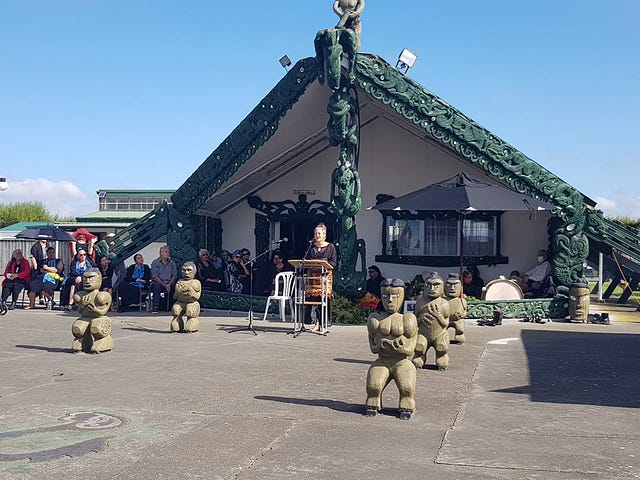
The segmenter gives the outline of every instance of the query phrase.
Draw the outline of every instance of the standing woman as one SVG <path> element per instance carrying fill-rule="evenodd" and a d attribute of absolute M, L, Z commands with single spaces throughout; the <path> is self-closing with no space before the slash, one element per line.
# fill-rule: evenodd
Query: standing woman
<path fill-rule="evenodd" d="M 15 309 L 19 295 L 24 288 L 28 286 L 31 278 L 31 271 L 29 261 L 23 257 L 22 251 L 19 248 L 13 251 L 12 256 L 5 269 L 4 274 L 4 279 L 2 283 L 2 289 L 1 298 L 4 305 L 11 294 L 12 302 L 7 309 Z"/>
<path fill-rule="evenodd" d="M 241 250 L 238 249 L 233 252 L 232 261 L 228 264 L 227 269 L 229 276 L 229 281 L 228 288 L 230 293 L 249 293 L 247 292 L 243 292 L 243 285 L 239 279 L 244 278 L 249 275 L 249 271 L 242 261 Z"/>
<path fill-rule="evenodd" d="M 334 269 L 337 264 L 337 252 L 335 246 L 326 240 L 327 234 L 327 229 L 325 223 L 319 223 L 314 230 L 314 239 L 309 250 L 305 256 L 306 259 L 325 259 Z M 310 331 L 314 332 L 321 331 L 320 318 L 316 318 L 316 322 Z M 307 315 L 305 308 L 305 318 Z M 310 316 L 310 308 L 309 311 Z"/>
<path fill-rule="evenodd" d="M 77 254 L 80 250 L 84 250 L 92 263 L 95 262 L 95 257 L 94 246 L 97 240 L 97 236 L 91 233 L 84 228 L 80 228 L 71 234 L 75 239 L 75 241 L 69 242 L 69 246 L 71 258 L 76 258 Z"/>

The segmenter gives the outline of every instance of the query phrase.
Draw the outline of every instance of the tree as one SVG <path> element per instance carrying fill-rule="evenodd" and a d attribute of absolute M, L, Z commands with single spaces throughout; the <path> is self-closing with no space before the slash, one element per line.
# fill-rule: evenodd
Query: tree
<path fill-rule="evenodd" d="M 21 203 L 15 203 L 3 205 L 0 205 L 0 228 L 19 222 L 30 221 L 37 221 L 50 222 L 54 220 L 54 219 L 46 209 L 43 203 L 37 202 L 25 202 Z"/>

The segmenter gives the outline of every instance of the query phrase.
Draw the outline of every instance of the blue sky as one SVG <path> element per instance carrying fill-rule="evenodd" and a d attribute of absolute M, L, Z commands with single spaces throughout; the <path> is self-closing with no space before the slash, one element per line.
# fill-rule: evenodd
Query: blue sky
<path fill-rule="evenodd" d="M 97 210 L 97 189 L 169 189 L 178 187 L 285 73 L 277 60 L 286 53 L 294 61 L 314 55 L 313 40 L 317 31 L 337 24 L 331 0 L 307 0 L 286 3 L 263 0 L 246 0 L 235 7 L 235 2 L 144 0 L 1 0 L 0 36 L 0 175 L 9 179 L 10 189 L 0 193 L 0 203 L 42 200 L 52 212 L 63 215 L 88 213 Z M 640 195 L 636 170 L 640 103 L 639 29 L 640 3 L 636 0 L 541 0 L 534 2 L 460 0 L 456 2 L 367 0 L 363 17 L 362 51 L 379 55 L 393 64 L 404 46 L 420 56 L 409 76 L 598 202 L 605 215 L 640 218 Z"/>

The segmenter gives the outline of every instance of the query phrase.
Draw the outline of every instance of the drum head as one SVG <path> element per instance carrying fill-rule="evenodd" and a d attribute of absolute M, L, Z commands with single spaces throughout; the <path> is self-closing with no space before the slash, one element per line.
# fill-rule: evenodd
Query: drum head
<path fill-rule="evenodd" d="M 523 298 L 523 293 L 520 287 L 513 281 L 506 279 L 496 279 L 491 281 L 483 288 L 482 295 L 482 300 L 494 301 L 501 300 L 518 300 Z"/>

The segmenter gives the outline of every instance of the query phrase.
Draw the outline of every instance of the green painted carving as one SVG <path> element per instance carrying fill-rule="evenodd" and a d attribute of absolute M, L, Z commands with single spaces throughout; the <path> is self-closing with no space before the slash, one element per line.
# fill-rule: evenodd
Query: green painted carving
<path fill-rule="evenodd" d="M 545 200 L 557 206 L 553 213 L 563 223 L 555 229 L 552 241 L 552 264 L 556 281 L 567 286 L 580 276 L 588 251 L 588 240 L 582 234 L 586 212 L 585 202 L 594 205 L 591 201 L 571 186 L 451 106 L 423 87 L 401 73 L 380 58 L 363 55 L 357 55 L 357 84 L 371 97 L 394 110 L 409 121 L 422 128 L 430 137 L 495 178 L 511 186 L 514 190 L 532 197 Z"/>
<path fill-rule="evenodd" d="M 560 319 L 565 318 L 568 314 L 568 301 L 556 298 L 550 299 L 542 299 L 499 301 L 491 302 L 488 301 L 468 302 L 468 309 L 466 318 L 478 319 L 483 318 L 492 318 L 494 310 L 498 309 L 502 310 L 505 318 L 545 318 Z"/>
<path fill-rule="evenodd" d="M 167 206 L 168 219 L 167 242 L 171 250 L 171 257 L 176 263 L 179 270 L 186 261 L 195 261 L 198 257 L 198 252 L 196 249 L 194 231 L 192 226 L 188 219 L 178 210 L 171 205 Z"/>
<path fill-rule="evenodd" d="M 352 85 L 355 81 L 355 66 L 357 37 L 352 30 L 341 28 L 339 29 L 332 29 L 322 30 L 318 32 L 314 41 L 316 54 L 316 60 L 318 75 L 318 79 L 321 85 L 327 84 L 332 91 L 337 91 L 347 86 Z M 347 62 L 345 67 L 346 75 L 346 79 L 343 73 L 343 60 Z"/>
<path fill-rule="evenodd" d="M 363 293 L 366 282 L 366 260 L 365 241 L 357 237 L 355 217 L 361 208 L 361 186 L 358 172 L 359 138 L 359 108 L 355 83 L 355 65 L 357 46 L 357 35 L 351 30 L 342 28 L 319 31 L 316 37 L 315 43 L 319 82 L 327 85 L 332 92 L 327 109 L 329 116 L 327 127 L 330 144 L 340 148 L 336 169 L 333 170 L 331 184 L 332 208 L 337 218 L 336 232 L 339 261 L 333 273 L 333 290 L 340 295 L 355 297 Z M 360 258 L 360 270 L 358 270 L 358 258 Z"/>
<path fill-rule="evenodd" d="M 186 216 L 196 212 L 278 129 L 279 122 L 297 101 L 307 88 L 316 78 L 316 63 L 314 58 L 308 58 L 298 62 L 260 103 L 198 168 L 172 196 L 173 205 Z"/>
<path fill-rule="evenodd" d="M 140 219 L 121 231 L 112 239 L 113 245 L 107 245 L 105 241 L 100 247 L 100 252 L 106 254 L 115 262 L 124 261 L 167 233 L 169 229 L 169 208 L 166 201 L 156 206 L 156 208 Z"/>

